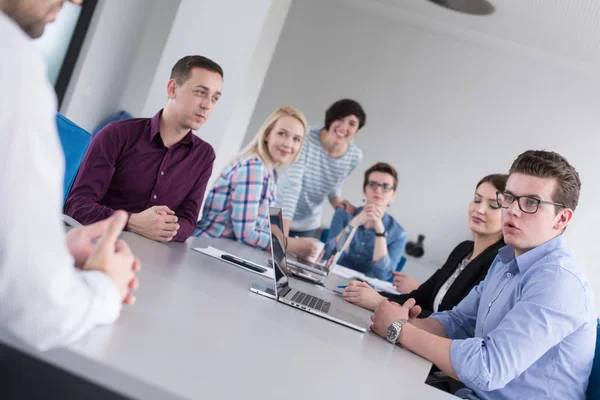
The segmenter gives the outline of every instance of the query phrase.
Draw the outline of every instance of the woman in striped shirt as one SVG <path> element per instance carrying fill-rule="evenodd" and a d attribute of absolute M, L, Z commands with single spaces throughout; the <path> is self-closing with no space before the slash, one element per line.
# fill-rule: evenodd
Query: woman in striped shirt
<path fill-rule="evenodd" d="M 304 115 L 298 109 L 286 106 L 278 109 L 264 122 L 258 133 L 247 147 L 227 166 L 216 180 L 206 199 L 201 220 L 198 222 L 194 235 L 215 238 L 221 237 L 230 238 L 251 246 L 267 250 L 270 245 L 270 236 L 268 227 L 269 207 L 274 202 L 277 178 L 275 168 L 290 165 L 298 158 L 306 133 L 307 125 Z"/>
<path fill-rule="evenodd" d="M 317 255 L 318 248 L 312 238 L 321 224 L 322 209 L 326 199 L 335 208 L 343 207 L 351 213 L 355 209 L 348 201 L 343 199 L 341 193 L 341 186 L 362 158 L 362 151 L 352 142 L 357 133 L 366 123 L 366 115 L 360 103 L 350 99 L 342 99 L 331 105 L 325 114 L 325 124 L 311 127 L 297 161 L 287 170 L 281 176 L 277 194 L 277 205 L 282 207 L 285 235 L 289 236 L 288 250 L 303 258 L 309 258 Z"/>

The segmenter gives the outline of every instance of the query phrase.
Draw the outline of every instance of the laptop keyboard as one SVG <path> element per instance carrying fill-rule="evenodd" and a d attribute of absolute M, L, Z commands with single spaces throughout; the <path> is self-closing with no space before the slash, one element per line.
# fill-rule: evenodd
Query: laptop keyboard
<path fill-rule="evenodd" d="M 314 309 L 326 313 L 328 313 L 331 303 L 324 300 L 297 290 L 291 300 L 291 301 L 309 308 Z"/>

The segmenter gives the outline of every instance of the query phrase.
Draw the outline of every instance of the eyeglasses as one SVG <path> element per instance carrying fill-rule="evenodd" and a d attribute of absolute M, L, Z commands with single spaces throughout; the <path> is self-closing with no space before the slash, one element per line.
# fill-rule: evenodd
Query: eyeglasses
<path fill-rule="evenodd" d="M 564 205 L 557 203 L 526 196 L 518 196 L 505 192 L 501 192 L 496 192 L 497 197 L 497 201 L 501 208 L 505 208 L 506 209 L 516 200 L 521 211 L 528 214 L 535 214 L 538 210 L 540 204 L 548 204 L 561 207 L 566 207 Z"/>
<path fill-rule="evenodd" d="M 374 181 L 368 181 L 367 183 L 367 187 L 374 191 L 381 187 L 384 192 L 388 192 L 391 191 L 395 189 L 395 185 L 393 185 L 386 183 L 382 184 Z"/>

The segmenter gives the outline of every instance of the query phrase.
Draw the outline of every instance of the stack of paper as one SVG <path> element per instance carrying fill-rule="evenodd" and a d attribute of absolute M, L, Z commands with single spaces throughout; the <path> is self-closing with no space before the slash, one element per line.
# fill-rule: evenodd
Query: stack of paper
<path fill-rule="evenodd" d="M 333 273 L 343 278 L 348 279 L 358 279 L 367 282 L 377 290 L 383 292 L 394 294 L 401 294 L 397 291 L 392 283 L 375 278 L 368 277 L 364 274 L 358 271 L 341 266 L 336 264 L 331 268 L 330 273 Z"/>

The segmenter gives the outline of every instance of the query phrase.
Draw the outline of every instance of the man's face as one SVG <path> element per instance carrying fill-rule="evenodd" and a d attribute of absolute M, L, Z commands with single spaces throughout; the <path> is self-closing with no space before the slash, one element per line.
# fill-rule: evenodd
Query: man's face
<path fill-rule="evenodd" d="M 557 208 L 553 205 L 547 204 L 540 204 L 536 213 L 532 214 L 524 213 L 520 208 L 516 199 L 508 208 L 502 208 L 502 229 L 505 243 L 515 248 L 515 255 L 518 256 L 552 239 L 562 233 L 572 216 L 572 210 L 564 208 Z M 553 197 L 557 183 L 555 178 L 543 178 L 517 173 L 512 173 L 507 181 L 506 192 L 517 196 L 526 196 L 542 200 L 553 201 Z"/>
<path fill-rule="evenodd" d="M 198 130 L 208 119 L 221 96 L 223 88 L 223 79 L 218 73 L 201 68 L 193 68 L 190 72 L 188 79 L 179 86 L 174 80 L 169 81 L 168 90 L 170 101 L 172 101 L 177 112 L 180 126 L 186 129 Z"/>
<path fill-rule="evenodd" d="M 46 24 L 55 21 L 58 14 L 62 7 L 64 0 L 6 0 L 2 10 L 11 18 L 32 38 L 38 38 L 43 34 Z M 81 4 L 82 0 L 71 0 L 76 4 Z"/>

